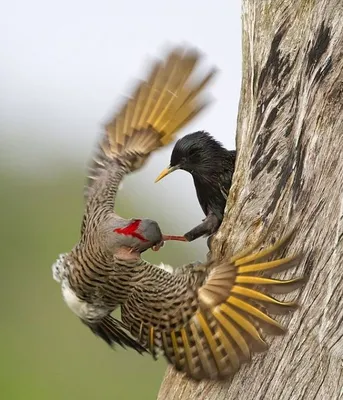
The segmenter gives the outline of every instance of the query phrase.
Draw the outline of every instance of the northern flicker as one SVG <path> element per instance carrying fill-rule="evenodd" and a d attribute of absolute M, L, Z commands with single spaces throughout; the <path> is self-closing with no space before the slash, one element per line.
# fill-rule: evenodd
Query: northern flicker
<path fill-rule="evenodd" d="M 93 162 L 86 192 L 86 207 L 81 229 L 81 239 L 70 252 L 61 255 L 52 267 L 54 279 L 61 284 L 63 298 L 71 310 L 97 335 L 111 345 L 116 343 L 133 348 L 140 352 L 149 351 L 154 358 L 160 352 L 178 369 L 194 379 L 222 379 L 235 372 L 243 362 L 248 361 L 253 353 L 268 349 L 262 333 L 278 335 L 286 331 L 270 314 L 283 314 L 296 308 L 297 304 L 292 301 L 279 301 L 264 292 L 289 293 L 304 284 L 304 278 L 281 280 L 260 276 L 262 272 L 271 273 L 291 268 L 299 263 L 299 257 L 291 256 L 271 261 L 265 261 L 288 241 L 277 242 L 274 246 L 255 253 L 249 248 L 226 260 L 213 260 L 205 264 L 191 264 L 177 269 L 164 265 L 154 265 L 143 260 L 140 255 L 148 249 L 161 244 L 164 239 L 158 224 L 150 219 L 123 219 L 114 212 L 114 200 L 119 184 L 125 175 L 140 168 L 151 153 L 172 140 L 176 132 L 204 106 L 200 96 L 214 71 L 197 81 L 189 79 L 200 57 L 196 51 L 173 50 L 165 61 L 156 63 L 148 79 L 140 84 L 134 95 L 106 127 L 106 133 L 100 144 L 98 153 Z M 110 313 L 119 307 L 121 311 L 121 321 L 113 318 Z"/>
<path fill-rule="evenodd" d="M 167 240 L 178 240 L 180 237 L 163 235 L 157 223 L 149 219 L 123 219 L 114 212 L 115 195 L 124 176 L 141 168 L 152 152 L 172 141 L 176 133 L 208 105 L 210 99 L 201 95 L 215 73 L 214 68 L 197 80 L 192 76 L 201 58 L 197 51 L 177 48 L 169 53 L 165 60 L 152 63 L 148 79 L 138 83 L 132 97 L 126 100 L 121 109 L 105 127 L 105 135 L 101 139 L 96 153 L 90 165 L 90 174 L 85 190 L 85 210 L 82 223 L 80 240 L 69 253 L 61 254 L 53 266 L 53 278 L 61 283 L 64 300 L 82 321 L 95 333 L 111 345 L 118 344 L 131 347 L 140 352 L 147 350 L 124 329 L 122 322 L 110 316 L 112 311 L 126 302 L 136 281 L 144 278 L 146 263 L 139 258 L 141 253 L 150 248 L 157 249 Z"/>
<path fill-rule="evenodd" d="M 192 175 L 198 200 L 203 211 L 206 217 L 200 224 L 183 235 L 187 241 L 192 241 L 202 236 L 209 236 L 217 231 L 222 221 L 229 191 L 231 186 L 232 178 L 234 172 L 236 157 L 236 151 L 232 150 L 230 151 L 224 148 L 221 143 L 204 131 L 199 131 L 187 135 L 177 141 L 171 153 L 170 164 L 168 168 L 164 169 L 156 179 L 156 183 L 172 172 L 179 169 L 187 171 Z"/>

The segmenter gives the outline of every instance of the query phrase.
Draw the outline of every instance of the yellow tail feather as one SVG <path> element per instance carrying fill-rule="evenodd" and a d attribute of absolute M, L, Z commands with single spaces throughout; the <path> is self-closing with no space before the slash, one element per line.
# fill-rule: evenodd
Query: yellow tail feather
<path fill-rule="evenodd" d="M 261 277 L 253 276 L 237 276 L 236 283 L 240 284 L 251 285 L 261 285 L 267 287 L 268 291 L 273 293 L 282 294 L 289 293 L 303 286 L 306 280 L 303 278 L 298 278 L 287 280 L 281 280 Z"/>

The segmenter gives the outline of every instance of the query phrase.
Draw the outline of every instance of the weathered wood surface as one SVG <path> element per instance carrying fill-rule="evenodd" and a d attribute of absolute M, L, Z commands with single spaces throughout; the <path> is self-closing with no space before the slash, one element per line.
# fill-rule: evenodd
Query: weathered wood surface
<path fill-rule="evenodd" d="M 328 400 L 343 399 L 343 130 L 343 0 L 243 0 L 243 76 L 237 134 L 238 162 L 225 219 L 213 243 L 213 253 L 219 257 L 224 257 L 254 241 L 273 223 L 268 241 L 278 238 L 294 225 L 298 228 L 295 238 L 286 251 L 287 253 L 304 252 L 305 260 L 297 272 L 310 273 L 310 280 L 298 298 L 303 308 L 280 320 L 290 328 L 285 337 L 267 338 L 271 349 L 262 355 L 255 356 L 252 363 L 244 365 L 231 381 L 224 384 L 205 382 L 197 384 L 188 380 L 171 368 L 167 371 L 157 399 L 261 400 L 316 399 Z"/>

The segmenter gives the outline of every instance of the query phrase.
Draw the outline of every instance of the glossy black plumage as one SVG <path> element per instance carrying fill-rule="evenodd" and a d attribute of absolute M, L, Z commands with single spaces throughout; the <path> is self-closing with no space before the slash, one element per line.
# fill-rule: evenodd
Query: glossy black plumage
<path fill-rule="evenodd" d="M 184 235 L 188 241 L 192 241 L 202 236 L 208 236 L 216 232 L 222 221 L 228 194 L 230 189 L 235 165 L 236 155 L 236 151 L 230 151 L 224 148 L 221 143 L 216 140 L 208 133 L 204 131 L 200 131 L 186 135 L 177 141 L 172 152 L 168 171 L 173 171 L 177 169 L 181 169 L 187 171 L 192 175 L 198 199 L 202 209 L 206 216 L 202 223 L 198 225 Z M 160 175 L 161 178 L 170 172 Z"/>

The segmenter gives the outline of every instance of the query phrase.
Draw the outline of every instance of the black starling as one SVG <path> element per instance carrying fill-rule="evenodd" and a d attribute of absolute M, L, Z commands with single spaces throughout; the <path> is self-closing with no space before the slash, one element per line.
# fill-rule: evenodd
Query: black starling
<path fill-rule="evenodd" d="M 193 178 L 198 200 L 206 217 L 203 222 L 185 234 L 184 236 L 187 241 L 192 241 L 202 236 L 209 236 L 216 232 L 222 221 L 228 194 L 230 189 L 235 165 L 236 155 L 236 151 L 230 151 L 224 148 L 222 144 L 216 140 L 208 133 L 204 131 L 199 131 L 187 135 L 177 141 L 172 152 L 169 167 L 163 170 L 157 178 L 155 182 L 157 182 L 167 175 L 176 170 L 180 169 L 190 172 Z"/>

